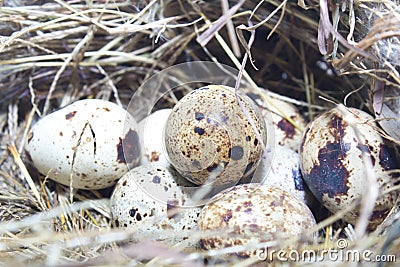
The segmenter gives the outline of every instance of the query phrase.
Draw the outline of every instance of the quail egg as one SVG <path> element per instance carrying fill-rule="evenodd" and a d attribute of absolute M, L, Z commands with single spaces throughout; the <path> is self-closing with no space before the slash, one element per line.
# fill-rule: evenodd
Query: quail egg
<path fill-rule="evenodd" d="M 206 184 L 221 185 L 235 184 L 242 177 L 252 174 L 259 163 L 263 149 L 261 144 L 266 142 L 265 122 L 255 104 L 246 96 L 238 95 L 240 102 L 253 122 L 262 140 L 258 140 L 256 132 L 237 101 L 233 88 L 219 85 L 210 85 L 194 90 L 182 98 L 173 109 L 168 119 L 165 131 L 165 146 L 172 165 L 177 169 L 180 174 L 190 181 L 198 185 Z"/>
<path fill-rule="evenodd" d="M 274 151 L 272 160 L 272 164 L 268 164 L 267 158 L 271 153 L 263 156 L 261 161 L 252 179 L 252 182 L 258 182 L 270 186 L 275 186 L 287 191 L 307 204 L 308 200 L 307 196 L 306 185 L 302 177 L 300 169 L 300 154 L 289 148 L 282 146 L 277 146 Z"/>
<path fill-rule="evenodd" d="M 265 90 L 260 88 L 261 91 L 257 91 L 251 88 L 245 88 L 244 93 L 254 101 L 260 109 L 262 114 L 265 119 L 267 119 L 271 116 L 273 127 L 274 125 L 274 133 L 275 143 L 281 146 L 285 146 L 297 152 L 300 146 L 302 138 L 302 130 L 306 129 L 307 122 L 295 106 L 287 102 L 285 102 L 273 97 L 269 97 L 273 103 L 273 105 L 267 105 L 266 101 L 263 98 L 262 94 Z M 296 127 L 287 120 L 283 115 L 291 119 L 296 125 Z M 276 108 L 278 106 L 279 110 Z"/>
<path fill-rule="evenodd" d="M 112 186 L 122 175 L 128 171 L 128 166 L 136 166 L 139 162 L 140 157 L 139 138 L 135 121 L 125 110 L 112 102 L 96 99 L 87 99 L 77 101 L 40 119 L 33 127 L 30 132 L 26 147 L 27 156 L 40 173 L 59 183 L 81 189 L 99 189 Z"/>
<path fill-rule="evenodd" d="M 199 217 L 199 227 L 202 232 L 201 246 L 207 250 L 218 249 L 240 245 L 255 244 L 274 240 L 277 238 L 287 238 L 302 234 L 316 224 L 313 215 L 307 206 L 297 198 L 285 191 L 276 187 L 252 183 L 238 185 L 224 191 L 215 196 L 215 201 L 204 206 Z M 244 257 L 255 256 L 256 250 L 249 250 L 245 251 L 238 251 L 234 254 L 240 257 Z M 314 235 L 310 233 L 310 238 Z"/>
<path fill-rule="evenodd" d="M 110 202 L 113 220 L 117 226 L 134 230 L 138 239 L 150 239 L 163 241 L 169 244 L 174 244 L 187 241 L 187 246 L 195 246 L 197 241 L 188 239 L 192 233 L 198 229 L 197 222 L 201 208 L 194 205 L 189 194 L 187 194 L 184 188 L 191 185 L 175 171 L 171 168 L 167 168 L 156 164 L 148 164 L 139 166 L 131 170 L 120 179 L 114 189 Z"/>
<path fill-rule="evenodd" d="M 304 135 L 301 147 L 301 170 L 305 181 L 310 189 L 319 201 L 329 210 L 334 213 L 342 210 L 364 194 L 369 186 L 366 168 L 372 166 L 374 172 L 381 191 L 393 187 L 395 180 L 395 174 L 389 171 L 400 168 L 396 148 L 390 143 L 383 139 L 377 131 L 377 127 L 372 116 L 360 110 L 353 108 L 346 108 L 341 105 L 317 116 L 308 126 Z M 373 213 L 370 218 L 370 228 L 373 228 L 383 220 L 395 202 L 397 194 L 393 192 L 385 194 L 377 200 Z M 355 224 L 358 218 L 358 210 L 356 209 L 346 214 L 343 218 L 347 222 Z M 370 161 L 368 165 L 362 158 L 366 158 Z"/>
<path fill-rule="evenodd" d="M 139 130 L 142 140 L 143 156 L 141 160 L 141 164 L 154 163 L 158 163 L 166 167 L 170 165 L 168 157 L 165 151 L 164 142 L 164 129 L 166 125 L 166 122 L 172 110 L 173 109 L 162 109 L 156 111 L 145 118 L 139 122 Z"/>

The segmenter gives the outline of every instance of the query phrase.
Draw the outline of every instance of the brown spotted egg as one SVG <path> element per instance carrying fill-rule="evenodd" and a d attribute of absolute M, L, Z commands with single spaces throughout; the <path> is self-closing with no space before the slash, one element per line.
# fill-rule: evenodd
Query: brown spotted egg
<path fill-rule="evenodd" d="M 32 128 L 25 148 L 28 156 L 39 172 L 53 180 L 65 185 L 80 189 L 99 189 L 113 186 L 119 178 L 128 171 L 128 166 L 136 166 L 139 162 L 140 157 L 139 140 L 136 123 L 126 110 L 111 102 L 97 99 L 87 99 L 77 101 L 40 119 Z"/>
<path fill-rule="evenodd" d="M 352 108 L 345 108 L 342 104 L 316 117 L 308 126 L 304 135 L 301 150 L 301 169 L 304 179 L 315 196 L 327 209 L 334 213 L 344 209 L 367 192 L 368 183 L 366 168 L 372 167 L 381 191 L 394 187 L 395 179 L 395 174 L 389 171 L 400 167 L 395 146 L 383 139 L 377 131 L 377 127 L 372 116 L 360 110 Z M 377 200 L 373 213 L 370 218 L 370 229 L 382 221 L 392 207 L 395 202 L 397 194 L 393 192 L 384 195 Z M 358 216 L 357 208 L 345 215 L 343 219 L 350 223 L 356 223 Z"/>
<path fill-rule="evenodd" d="M 259 163 L 262 152 L 262 143 L 266 143 L 266 129 L 264 120 L 254 103 L 246 96 L 238 95 L 245 110 L 254 123 L 262 141 L 257 138 L 256 132 L 237 101 L 233 87 L 210 85 L 194 90 L 180 100 L 173 109 L 168 119 L 165 131 L 165 146 L 172 165 L 188 180 L 198 185 L 214 183 L 214 185 L 221 185 L 234 184 L 242 177 L 253 173 Z"/>
<path fill-rule="evenodd" d="M 182 242 L 189 246 L 195 246 L 198 241 L 189 239 L 192 233 L 198 229 L 197 222 L 201 208 L 192 205 L 190 194 L 187 193 L 184 188 L 191 185 L 174 170 L 166 167 L 155 164 L 147 164 L 134 168 L 124 175 L 118 182 L 111 197 L 110 203 L 113 220 L 117 226 L 134 231 L 136 239 L 147 239 L 164 241 L 169 244 L 174 244 Z"/>
<path fill-rule="evenodd" d="M 255 102 L 260 110 L 264 118 L 267 120 L 271 118 L 274 129 L 274 135 L 275 143 L 281 146 L 285 146 L 298 152 L 302 138 L 302 130 L 306 129 L 307 122 L 296 107 L 296 106 L 273 97 L 269 97 L 273 104 L 266 105 L 268 104 L 264 99 L 262 93 L 267 94 L 264 89 L 260 88 L 260 91 L 250 88 L 245 88 L 244 90 L 245 94 Z M 289 122 L 285 117 L 289 118 L 294 122 L 296 126 Z"/>
<path fill-rule="evenodd" d="M 199 218 L 199 227 L 202 232 L 201 246 L 208 250 L 251 244 L 255 244 L 275 240 L 275 238 L 287 238 L 306 233 L 304 232 L 313 227 L 316 223 L 312 213 L 306 205 L 297 198 L 285 191 L 276 187 L 272 187 L 253 183 L 254 184 L 243 184 L 235 186 L 222 192 L 215 196 L 215 201 L 204 206 Z M 245 251 L 238 251 L 232 254 L 242 257 L 256 256 L 256 250 L 249 250 Z"/>

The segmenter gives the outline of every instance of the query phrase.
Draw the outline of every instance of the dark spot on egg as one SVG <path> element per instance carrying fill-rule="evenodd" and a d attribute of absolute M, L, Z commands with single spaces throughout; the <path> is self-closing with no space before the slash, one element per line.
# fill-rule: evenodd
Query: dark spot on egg
<path fill-rule="evenodd" d="M 295 133 L 295 127 L 287 120 L 283 118 L 281 121 L 279 121 L 277 125 L 279 129 L 280 129 L 284 132 L 285 136 L 285 138 L 293 138 L 293 137 Z M 295 116 L 291 116 L 292 120 L 294 117 Z"/>
<path fill-rule="evenodd" d="M 161 180 L 161 178 L 160 177 L 156 175 L 157 176 L 154 176 L 152 181 L 154 182 L 152 183 L 159 184 Z"/>
<path fill-rule="evenodd" d="M 137 221 L 141 221 L 142 219 L 142 217 L 140 213 L 136 213 L 136 219 Z"/>
<path fill-rule="evenodd" d="M 335 197 L 334 199 L 335 203 L 339 206 L 341 203 L 341 199 L 339 197 Z"/>
<path fill-rule="evenodd" d="M 233 215 L 232 214 L 232 210 L 230 209 L 229 208 L 223 216 L 222 214 L 222 221 L 226 223 L 227 224 L 228 224 L 230 219 L 231 219 Z"/>
<path fill-rule="evenodd" d="M 59 133 L 60 134 L 58 135 L 62 137 L 63 136 L 63 132 L 61 130 Z"/>
<path fill-rule="evenodd" d="M 135 217 L 137 210 L 138 209 L 133 209 L 133 208 L 129 210 L 129 216 L 131 217 Z"/>
<path fill-rule="evenodd" d="M 150 162 L 156 162 L 160 160 L 160 153 L 156 152 L 157 151 L 153 151 L 150 153 L 150 157 L 147 156 L 147 158 L 148 158 Z"/>
<path fill-rule="evenodd" d="M 251 141 L 251 136 L 246 136 L 246 141 Z"/>
<path fill-rule="evenodd" d="M 308 186 L 317 198 L 322 202 L 323 195 L 328 195 L 329 199 L 339 195 L 346 195 L 349 189 L 348 182 L 350 172 L 343 163 L 351 147 L 351 143 L 344 143 L 343 139 L 345 135 L 345 130 L 347 125 L 340 116 L 333 115 L 328 126 L 331 134 L 334 138 L 334 142 L 327 142 L 325 146 L 318 151 L 318 163 L 315 163 L 309 174 L 305 172 L 303 174 Z"/>
<path fill-rule="evenodd" d="M 199 121 L 205 118 L 204 114 L 200 112 L 196 112 L 195 115 L 195 119 Z"/>
<path fill-rule="evenodd" d="M 136 162 L 140 155 L 139 141 L 139 137 L 136 131 L 130 129 L 126 134 L 124 138 L 119 138 L 119 142 L 117 145 L 117 162 L 122 163 L 131 163 Z"/>
<path fill-rule="evenodd" d="M 194 127 L 194 132 L 200 135 L 202 135 L 206 132 L 205 131 L 203 128 L 199 127 Z"/>
<path fill-rule="evenodd" d="M 257 146 L 259 142 L 257 138 L 255 138 L 254 142 L 254 146 Z"/>
<path fill-rule="evenodd" d="M 338 195 L 346 195 L 349 189 L 348 184 L 349 172 L 343 164 L 343 160 L 345 159 L 346 155 L 350 148 L 351 144 L 338 142 L 333 143 L 329 143 L 323 148 L 319 150 L 318 157 L 319 164 L 315 164 L 311 170 L 310 174 L 304 174 L 304 178 L 306 179 L 308 185 L 318 199 L 322 202 L 323 195 L 327 194 L 329 198 L 333 198 Z"/>
<path fill-rule="evenodd" d="M 385 144 L 380 144 L 379 148 L 379 163 L 382 168 L 387 171 L 387 170 L 398 169 L 400 168 L 400 163 L 397 159 L 397 154 L 395 149 L 393 146 L 389 146 Z"/>
<path fill-rule="evenodd" d="M 76 115 L 77 111 L 73 111 L 65 115 L 65 119 L 68 120 L 72 120 L 72 118 Z"/>
<path fill-rule="evenodd" d="M 109 108 L 105 107 L 103 107 L 103 110 L 107 112 L 111 111 L 110 110 Z"/>
<path fill-rule="evenodd" d="M 345 131 L 348 125 L 344 120 L 343 122 L 343 118 L 335 114 L 333 114 L 329 128 L 331 132 L 331 134 L 335 137 L 335 141 L 338 142 L 343 139 L 345 135 Z"/>
<path fill-rule="evenodd" d="M 250 201 L 245 201 L 243 204 L 244 207 L 252 207 L 253 205 L 254 204 Z"/>
<path fill-rule="evenodd" d="M 229 149 L 229 157 L 234 160 L 239 160 L 243 157 L 244 153 L 243 148 L 240 146 L 233 146 L 233 147 Z"/>

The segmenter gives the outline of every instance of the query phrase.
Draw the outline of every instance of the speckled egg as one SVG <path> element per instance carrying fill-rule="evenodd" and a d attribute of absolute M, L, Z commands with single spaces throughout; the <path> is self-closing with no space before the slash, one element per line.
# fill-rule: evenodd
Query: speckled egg
<path fill-rule="evenodd" d="M 26 147 L 27 156 L 39 172 L 53 180 L 65 185 L 80 189 L 100 189 L 114 185 L 119 178 L 128 171 L 128 166 L 137 166 L 140 158 L 139 137 L 137 131 L 137 125 L 133 118 L 122 108 L 112 102 L 96 99 L 86 99 L 77 101 L 40 119 L 31 130 Z"/>
<path fill-rule="evenodd" d="M 141 139 L 142 145 L 142 153 L 141 164 L 153 163 L 157 163 L 167 167 L 170 165 L 169 160 L 164 144 L 164 131 L 168 117 L 173 109 L 162 109 L 154 112 L 149 115 L 145 118 L 139 122 L 139 131 Z"/>
<path fill-rule="evenodd" d="M 315 225 L 316 223 L 312 213 L 306 205 L 297 198 L 287 192 L 276 187 L 271 187 L 266 185 L 254 184 L 241 184 L 226 190 L 215 196 L 215 201 L 204 206 L 199 218 L 199 227 L 203 234 L 201 242 L 202 247 L 208 250 L 250 244 L 256 244 L 273 240 L 276 238 L 286 238 L 301 234 Z M 241 257 L 255 256 L 256 250 L 252 251 L 235 252 L 234 254 Z M 212 230 L 212 234 L 206 232 Z M 303 235 L 304 239 L 308 235 Z"/>
<path fill-rule="evenodd" d="M 379 186 L 384 190 L 394 186 L 394 174 L 388 171 L 400 168 L 396 150 L 392 144 L 384 140 L 377 131 L 377 127 L 372 116 L 360 110 L 345 107 L 341 105 L 316 117 L 308 126 L 304 135 L 301 150 L 301 169 L 304 179 L 315 196 L 328 210 L 335 213 L 347 207 L 355 200 L 361 197 L 367 190 L 368 184 L 366 168 L 371 165 L 376 176 Z M 372 228 L 382 221 L 394 204 L 397 194 L 392 192 L 378 199 L 373 213 L 370 219 L 370 227 Z M 350 223 L 356 223 L 358 216 L 358 211 L 354 210 L 344 216 L 344 220 Z M 362 158 L 366 158 L 370 161 L 365 163 Z"/>
<path fill-rule="evenodd" d="M 274 126 L 274 133 L 275 143 L 281 146 L 285 146 L 293 150 L 298 151 L 301 143 L 302 137 L 302 130 L 306 129 L 307 122 L 295 106 L 287 102 L 285 102 L 273 97 L 269 97 L 275 106 L 267 104 L 262 95 L 265 90 L 260 88 L 260 91 L 250 88 L 245 88 L 244 93 L 249 97 L 256 103 L 262 114 L 265 119 L 271 118 Z M 295 122 L 295 123 L 298 128 L 291 124 L 288 120 L 284 118 L 283 114 Z M 275 108 L 278 106 L 279 110 Z"/>
<path fill-rule="evenodd" d="M 225 185 L 234 184 L 242 177 L 253 173 L 260 160 L 262 152 L 262 146 L 252 125 L 239 105 L 233 88 L 219 85 L 211 85 L 194 90 L 180 100 L 173 109 L 168 119 L 165 134 L 165 145 L 172 165 L 188 180 L 198 185 L 203 184 Z M 255 104 L 246 96 L 238 95 L 245 109 L 253 121 L 264 143 L 266 139 L 265 122 Z"/>
<path fill-rule="evenodd" d="M 258 182 L 266 185 L 273 186 L 283 189 L 300 199 L 305 203 L 307 203 L 307 196 L 306 185 L 302 177 L 300 169 L 300 154 L 289 148 L 282 146 L 277 146 L 274 151 L 274 153 L 270 153 L 266 155 L 263 155 L 262 159 L 252 179 L 252 182 Z M 272 163 L 268 162 L 268 156 L 272 156 Z"/>
<path fill-rule="evenodd" d="M 167 168 L 156 164 L 149 164 L 147 165 L 142 165 L 133 169 L 122 177 L 118 182 L 111 197 L 111 210 L 113 219 L 116 225 L 128 229 L 135 230 L 135 238 L 139 239 L 147 239 L 164 241 L 169 244 L 175 244 L 179 242 L 187 242 L 187 246 L 194 246 L 197 241 L 189 240 L 190 235 L 198 229 L 197 222 L 201 208 L 192 206 L 190 195 L 186 193 L 184 189 L 189 183 L 171 168 Z"/>

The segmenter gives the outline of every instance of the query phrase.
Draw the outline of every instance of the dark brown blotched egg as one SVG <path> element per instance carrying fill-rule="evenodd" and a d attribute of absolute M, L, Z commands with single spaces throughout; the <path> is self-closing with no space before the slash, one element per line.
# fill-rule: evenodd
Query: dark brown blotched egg
<path fill-rule="evenodd" d="M 342 210 L 367 192 L 368 182 L 366 168 L 372 167 L 381 191 L 392 188 L 395 182 L 395 174 L 389 171 L 400 168 L 396 147 L 382 138 L 378 132 L 377 127 L 372 116 L 358 109 L 339 106 L 316 117 L 308 126 L 305 132 L 301 148 L 301 171 L 308 186 L 319 201 L 329 210 L 334 213 Z M 370 218 L 370 229 L 382 221 L 394 204 L 397 196 L 396 191 L 384 195 L 376 201 L 374 211 Z M 353 210 L 345 215 L 343 219 L 348 222 L 353 224 L 357 221 L 359 214 L 358 210 Z"/>

